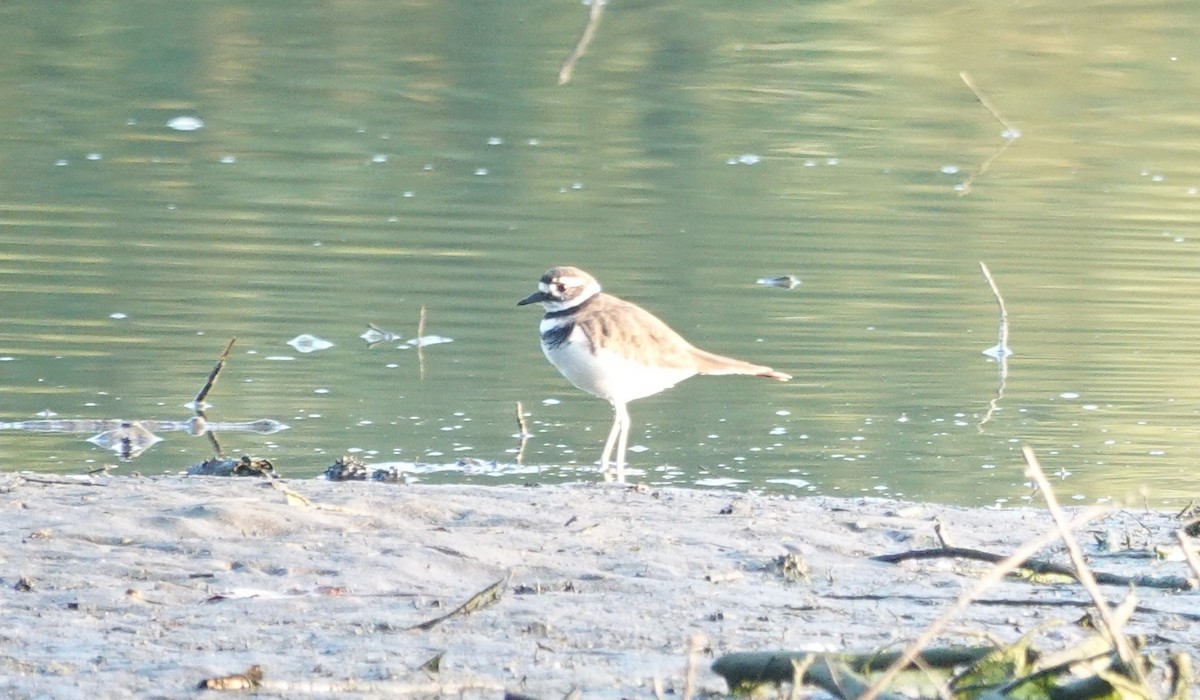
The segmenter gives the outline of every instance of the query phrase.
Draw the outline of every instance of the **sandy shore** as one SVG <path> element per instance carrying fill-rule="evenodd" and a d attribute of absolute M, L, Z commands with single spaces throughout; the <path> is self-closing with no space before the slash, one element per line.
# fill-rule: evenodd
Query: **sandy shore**
<path fill-rule="evenodd" d="M 578 688 L 586 698 L 653 697 L 656 682 L 677 698 L 683 691 L 689 637 L 701 633 L 706 641 L 697 678 L 699 691 L 725 692 L 725 683 L 708 669 L 714 655 L 742 650 L 896 648 L 916 635 L 973 581 L 984 565 L 939 559 L 893 565 L 869 561 L 872 555 L 936 546 L 932 521 L 939 519 L 955 545 L 1005 553 L 1051 527 L 1047 513 L 1035 510 L 975 510 L 864 499 L 791 498 L 673 489 L 643 491 L 604 485 L 538 487 L 412 486 L 296 480 L 272 483 L 250 478 L 67 478 L 0 475 L 0 690 L 8 697 L 194 697 L 199 681 L 260 665 L 268 684 L 260 696 L 500 697 L 505 690 L 542 698 L 559 698 Z M 1047 586 L 1012 581 L 1001 584 L 960 619 L 945 642 L 977 644 L 973 630 L 1012 639 L 1050 621 L 1080 618 L 1087 595 L 1076 585 Z M 1139 512 L 1111 513 L 1080 535 L 1096 569 L 1117 573 L 1186 576 L 1186 564 L 1146 558 L 1145 549 L 1175 544 L 1173 514 Z M 1133 626 L 1165 649 L 1200 645 L 1195 594 L 1144 589 Z M 494 605 L 425 630 L 413 626 L 446 613 L 511 572 L 511 586 Z M 799 553 L 810 571 L 808 582 L 789 580 L 774 562 L 786 553 Z M 1040 643 L 1054 648 L 1084 634 L 1071 624 L 1040 632 Z M 441 653 L 440 672 L 422 671 L 422 664 Z M 1099 548 L 1096 535 L 1107 537 L 1111 552 Z M 1126 591 L 1109 587 L 1113 600 Z"/>

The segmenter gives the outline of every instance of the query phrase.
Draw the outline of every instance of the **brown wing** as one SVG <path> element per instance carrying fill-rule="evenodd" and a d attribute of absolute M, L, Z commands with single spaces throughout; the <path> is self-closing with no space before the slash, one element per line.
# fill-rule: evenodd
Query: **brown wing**
<path fill-rule="evenodd" d="M 607 294 L 602 294 L 576 315 L 576 323 L 583 328 L 594 348 L 608 350 L 628 359 L 647 365 L 658 365 L 675 368 L 692 368 L 696 365 L 692 354 L 697 350 L 677 333 L 655 316 L 639 306 Z"/>
<path fill-rule="evenodd" d="M 715 354 L 696 348 L 654 315 L 633 303 L 602 293 L 595 301 L 577 315 L 576 322 L 583 328 L 594 348 L 603 348 L 645 365 L 656 365 L 675 368 L 690 368 L 702 374 L 737 374 L 762 376 L 783 381 L 792 377 L 768 368 Z"/>

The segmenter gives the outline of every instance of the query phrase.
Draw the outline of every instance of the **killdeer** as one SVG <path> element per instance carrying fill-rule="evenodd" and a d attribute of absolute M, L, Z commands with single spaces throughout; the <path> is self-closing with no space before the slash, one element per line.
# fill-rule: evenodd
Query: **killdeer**
<path fill-rule="evenodd" d="M 624 481 L 624 468 L 630 421 L 627 405 L 630 401 L 656 394 L 694 375 L 754 375 L 782 381 L 790 380 L 791 376 L 766 367 L 715 354 L 696 348 L 654 315 L 634 304 L 603 292 L 593 276 L 576 267 L 564 266 L 550 269 L 541 276 L 537 291 L 518 302 L 518 306 L 540 302 L 546 312 L 540 323 L 541 347 L 548 360 L 576 387 L 610 402 L 614 409 L 614 421 L 605 443 L 600 470 L 611 480 L 610 461 L 616 446 L 615 474 L 617 481 Z"/>

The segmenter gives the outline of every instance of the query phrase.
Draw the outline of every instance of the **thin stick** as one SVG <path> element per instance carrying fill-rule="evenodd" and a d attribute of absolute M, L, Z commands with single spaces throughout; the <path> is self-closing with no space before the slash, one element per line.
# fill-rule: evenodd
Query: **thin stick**
<path fill-rule="evenodd" d="M 523 415 L 523 405 L 519 400 L 516 404 L 516 415 L 520 436 L 523 440 L 528 438 L 530 434 L 529 434 L 526 422 Z"/>
<path fill-rule="evenodd" d="M 1195 576 L 1200 580 L 1200 559 L 1192 548 L 1187 536 L 1183 530 L 1176 530 L 1176 536 L 1179 541 L 1186 560 L 1190 568 Z"/>
<path fill-rule="evenodd" d="M 1061 537 L 1060 531 L 1057 527 L 1024 544 L 1005 560 L 997 564 L 971 588 L 966 591 L 899 656 L 858 700 L 873 700 L 878 697 L 903 669 L 907 668 L 928 644 L 947 627 L 950 621 L 964 610 L 987 590 L 1009 574 L 1017 569 L 1035 553 Z M 1071 528 L 1079 527 L 1097 517 L 1110 511 L 1106 508 L 1092 507 L 1078 514 L 1070 524 Z"/>
<path fill-rule="evenodd" d="M 696 671 L 700 654 L 707 642 L 706 638 L 703 633 L 698 632 L 691 635 L 688 642 L 688 656 L 682 700 L 694 700 L 696 684 Z"/>
<path fill-rule="evenodd" d="M 220 356 L 216 364 L 208 376 L 205 383 L 196 396 L 193 403 L 198 414 L 202 411 L 201 407 L 206 397 L 216 383 L 220 373 L 225 365 L 229 354 L 237 338 L 233 337 L 229 342 Z"/>
<path fill-rule="evenodd" d="M 989 113 L 1010 133 L 1016 133 L 1017 129 L 1007 120 L 1003 117 L 990 101 L 978 88 L 969 74 L 964 71 L 960 71 L 959 77 L 973 93 L 976 98 Z"/>
<path fill-rule="evenodd" d="M 1084 558 L 1081 548 L 1071 532 L 1065 516 L 1032 448 L 1026 445 L 1022 449 L 1022 454 L 1026 464 L 1026 475 L 1034 480 L 1037 485 L 1066 546 L 1079 581 L 1092 598 L 1102 621 L 1120 657 L 1127 667 L 1133 670 L 1139 682 L 1146 686 L 1148 682 L 1143 668 L 1094 577 Z"/>
<path fill-rule="evenodd" d="M 470 614 L 496 603 L 506 591 L 515 572 L 511 569 L 505 577 L 493 583 L 474 595 L 463 604 L 446 614 L 410 627 L 409 629 L 427 631 L 447 620 L 459 616 Z"/>
<path fill-rule="evenodd" d="M 423 350 L 424 342 L 424 333 L 426 317 L 426 308 L 423 304 L 420 309 L 419 319 L 417 331 L 416 342 L 419 365 L 419 378 L 423 380 L 425 375 L 424 356 Z"/>
<path fill-rule="evenodd" d="M 962 71 L 959 75 L 962 80 L 973 93 L 976 98 L 983 106 L 1005 129 L 1005 142 L 996 152 L 982 162 L 977 171 L 969 176 L 960 186 L 959 195 L 962 196 L 968 194 L 975 179 L 987 171 L 994 160 L 998 158 L 1020 135 L 1019 131 L 1004 118 L 985 95 L 978 89 L 973 80 L 966 72 Z"/>
<path fill-rule="evenodd" d="M 523 455 L 530 435 L 523 413 L 523 405 L 519 400 L 516 404 L 516 415 L 519 432 L 519 447 L 516 459 L 516 464 L 523 465 Z"/>
<path fill-rule="evenodd" d="M 570 81 L 576 63 L 584 54 L 595 35 L 607 0 L 591 0 L 589 19 L 576 45 L 560 69 L 558 83 L 563 85 Z"/>
<path fill-rule="evenodd" d="M 999 366 L 999 381 L 996 395 L 989 402 L 989 409 L 977 425 L 977 429 L 982 433 L 984 424 L 989 422 L 999 407 L 999 402 L 1003 397 L 1008 371 L 1008 359 L 1009 352 L 1008 343 L 1009 333 L 1008 316 L 1005 304 L 999 289 L 986 264 L 980 260 L 980 268 L 995 298 L 999 308 L 997 359 Z"/>

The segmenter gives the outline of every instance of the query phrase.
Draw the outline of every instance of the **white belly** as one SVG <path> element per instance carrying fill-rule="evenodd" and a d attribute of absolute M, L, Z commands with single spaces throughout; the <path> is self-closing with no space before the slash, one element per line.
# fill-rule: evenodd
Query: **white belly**
<path fill-rule="evenodd" d="M 658 393 L 695 374 L 693 369 L 651 367 L 630 360 L 605 349 L 593 354 L 586 337 L 580 327 L 575 327 L 569 340 L 550 350 L 543 346 L 543 350 L 548 360 L 575 386 L 591 394 L 615 403 L 626 402 Z"/>

